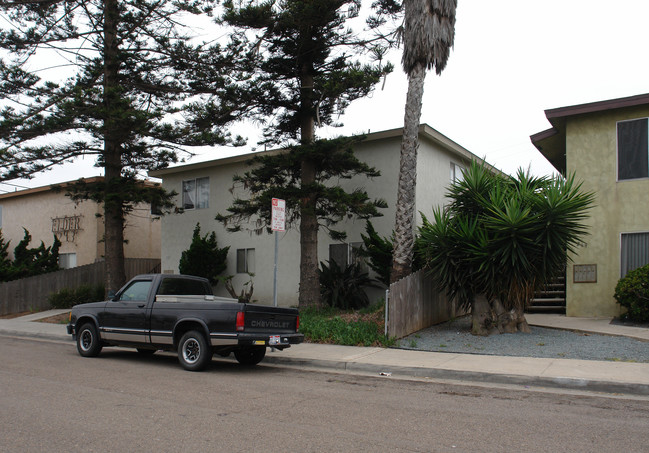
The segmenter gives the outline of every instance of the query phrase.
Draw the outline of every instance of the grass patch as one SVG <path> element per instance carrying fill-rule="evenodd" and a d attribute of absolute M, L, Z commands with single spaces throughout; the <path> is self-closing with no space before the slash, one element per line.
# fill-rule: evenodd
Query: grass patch
<path fill-rule="evenodd" d="M 313 309 L 306 309 L 300 310 L 300 332 L 304 334 L 307 342 L 317 343 L 362 346 L 375 346 L 390 347 L 396 343 L 395 339 L 387 338 L 384 334 L 384 304 L 378 304 L 361 310 L 353 311 L 325 308 L 319 310 Z"/>

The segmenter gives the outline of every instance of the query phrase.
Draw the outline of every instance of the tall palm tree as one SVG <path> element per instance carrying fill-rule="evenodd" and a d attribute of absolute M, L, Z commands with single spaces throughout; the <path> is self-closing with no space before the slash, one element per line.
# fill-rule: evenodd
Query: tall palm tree
<path fill-rule="evenodd" d="M 417 152 L 419 144 L 418 135 L 426 70 L 434 68 L 439 76 L 446 65 L 454 41 L 457 0 L 404 0 L 404 30 L 403 34 L 404 46 L 402 61 L 403 69 L 408 75 L 408 88 L 404 119 L 404 128 L 401 149 L 399 178 L 395 226 L 395 241 L 391 277 L 391 282 L 397 281 L 410 273 L 412 264 L 414 240 L 414 223 Z"/>

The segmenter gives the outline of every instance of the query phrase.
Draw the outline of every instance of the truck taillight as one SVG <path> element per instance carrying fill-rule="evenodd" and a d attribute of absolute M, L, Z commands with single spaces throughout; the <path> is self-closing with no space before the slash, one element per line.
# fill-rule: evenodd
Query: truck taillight
<path fill-rule="evenodd" d="M 298 314 L 296 321 L 296 333 L 299 329 L 300 321 L 299 315 Z"/>
<path fill-rule="evenodd" d="M 244 329 L 244 312 L 238 312 L 236 318 L 236 331 L 243 331 Z"/>

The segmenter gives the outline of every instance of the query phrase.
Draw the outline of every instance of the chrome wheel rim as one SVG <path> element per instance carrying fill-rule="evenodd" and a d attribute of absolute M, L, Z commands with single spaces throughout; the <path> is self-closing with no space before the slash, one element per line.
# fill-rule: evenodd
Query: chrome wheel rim
<path fill-rule="evenodd" d="M 93 335 L 91 331 L 89 329 L 85 329 L 81 332 L 80 339 L 80 346 L 83 351 L 88 351 L 91 347 L 93 339 Z"/>
<path fill-rule="evenodd" d="M 200 354 L 200 345 L 198 341 L 193 338 L 189 338 L 184 342 L 182 351 L 183 355 L 183 359 L 188 363 L 192 364 L 198 361 Z"/>

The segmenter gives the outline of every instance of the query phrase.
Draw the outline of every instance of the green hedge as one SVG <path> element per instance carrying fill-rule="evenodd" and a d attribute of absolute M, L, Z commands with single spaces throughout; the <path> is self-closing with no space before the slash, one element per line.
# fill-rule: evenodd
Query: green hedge
<path fill-rule="evenodd" d="M 649 264 L 629 272 L 624 278 L 620 279 L 615 289 L 614 297 L 619 304 L 627 310 L 623 317 L 630 320 L 638 322 L 649 322 Z"/>
<path fill-rule="evenodd" d="M 65 288 L 58 292 L 52 293 L 48 296 L 48 301 L 52 308 L 59 309 L 71 308 L 72 306 L 83 303 L 101 301 L 105 299 L 105 288 L 103 284 L 97 285 L 84 285 L 80 286 L 75 289 Z"/>

